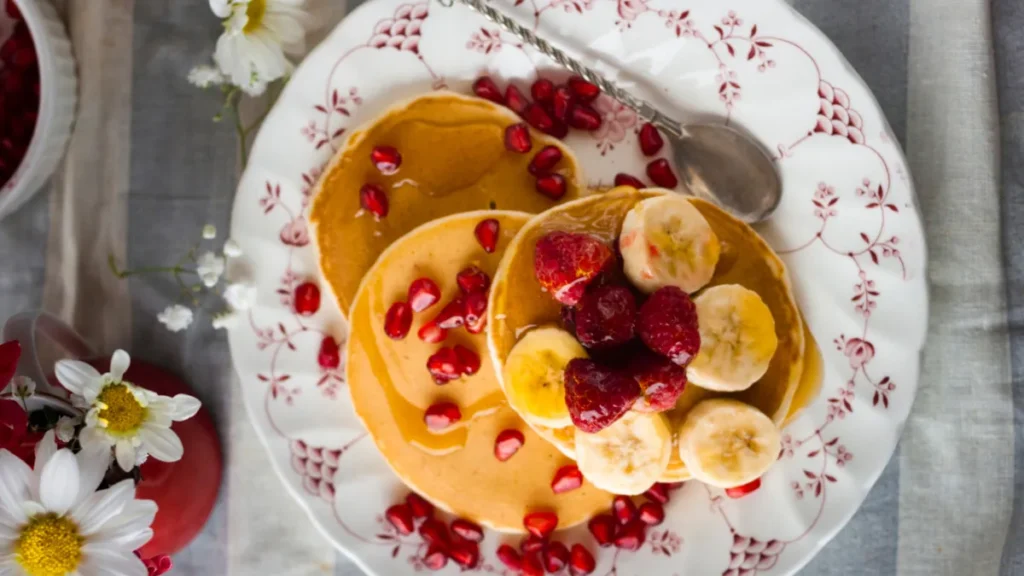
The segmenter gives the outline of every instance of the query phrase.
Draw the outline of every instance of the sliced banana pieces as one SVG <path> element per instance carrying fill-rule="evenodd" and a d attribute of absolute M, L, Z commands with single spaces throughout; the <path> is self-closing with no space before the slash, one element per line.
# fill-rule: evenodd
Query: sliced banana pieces
<path fill-rule="evenodd" d="M 748 388 L 765 374 L 778 345 L 773 316 L 758 294 L 741 286 L 732 284 L 715 286 L 704 291 L 694 300 L 697 310 L 701 346 L 697 355 L 688 367 L 687 376 L 690 382 L 706 389 L 725 392 L 741 391 Z"/>
<path fill-rule="evenodd" d="M 724 488 L 740 486 L 761 477 L 777 459 L 780 448 L 780 432 L 770 418 L 755 408 L 741 402 L 729 399 L 713 399 L 700 402 L 687 415 L 679 431 L 679 456 L 693 477 L 707 484 Z"/>
<path fill-rule="evenodd" d="M 611 425 L 594 434 L 590 434 L 577 429 L 575 435 L 576 458 L 578 467 L 586 479 L 600 489 L 616 494 L 631 495 L 641 494 L 657 482 L 668 468 L 672 446 L 672 434 L 667 419 L 661 414 L 630 412 Z"/>
<path fill-rule="evenodd" d="M 569 361 L 576 358 L 588 358 L 587 353 L 572 334 L 558 328 L 542 327 L 533 330 L 524 335 L 511 350 L 503 368 L 502 378 L 507 398 L 511 406 L 524 418 L 535 424 L 555 428 L 573 425 L 565 400 L 564 370 Z"/>
<path fill-rule="evenodd" d="M 619 241 L 625 272 L 634 285 L 645 292 L 650 293 L 664 286 L 676 286 L 689 293 L 695 292 L 709 282 L 713 275 L 721 252 L 720 243 L 708 222 L 696 207 L 684 197 L 676 193 L 669 194 L 641 201 L 628 212 L 624 220 Z"/>

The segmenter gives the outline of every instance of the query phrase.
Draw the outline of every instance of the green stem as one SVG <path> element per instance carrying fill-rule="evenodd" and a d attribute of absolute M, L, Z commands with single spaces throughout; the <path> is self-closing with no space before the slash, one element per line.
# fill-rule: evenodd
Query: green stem
<path fill-rule="evenodd" d="M 243 169 L 248 164 L 248 141 L 247 143 L 248 134 L 246 129 L 243 125 L 239 105 L 240 97 L 235 99 L 233 106 L 233 112 L 235 127 L 239 142 L 241 161 Z"/>
<path fill-rule="evenodd" d="M 156 273 L 171 273 L 177 275 L 183 273 L 194 273 L 194 271 L 185 269 L 180 266 L 146 267 L 131 269 L 119 269 L 113 255 L 108 255 L 108 264 L 113 274 L 119 278 L 125 278 L 136 275 Z"/>

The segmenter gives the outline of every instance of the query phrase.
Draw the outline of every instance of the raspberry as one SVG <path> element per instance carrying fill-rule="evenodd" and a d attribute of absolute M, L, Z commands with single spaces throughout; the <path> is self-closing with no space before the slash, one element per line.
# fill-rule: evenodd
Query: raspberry
<path fill-rule="evenodd" d="M 573 306 L 580 300 L 587 285 L 606 267 L 613 257 L 612 250 L 597 238 L 590 235 L 560 232 L 553 232 L 541 238 L 535 246 L 534 259 L 535 275 L 542 288 L 562 304 Z"/>
<path fill-rule="evenodd" d="M 643 397 L 637 402 L 636 409 L 641 411 L 660 412 L 672 409 L 685 388 L 687 381 L 685 369 L 673 363 L 666 358 L 644 351 L 632 358 L 630 362 L 629 371 L 643 390 Z"/>
<path fill-rule="evenodd" d="M 625 286 L 600 286 L 585 293 L 578 303 L 575 314 L 576 334 L 580 342 L 588 348 L 603 348 L 623 344 L 633 338 L 637 306 L 632 292 Z"/>
<path fill-rule="evenodd" d="M 620 371 L 600 365 L 590 360 L 582 359 L 574 359 L 567 365 L 564 373 L 566 402 L 573 422 L 581 431 L 595 433 L 609 426 L 620 418 L 630 409 L 641 394 L 640 386 L 632 377 Z"/>
<path fill-rule="evenodd" d="M 641 307 L 639 312 L 636 329 L 639 336 L 649 349 L 670 359 L 676 364 L 684 367 L 689 364 L 699 351 L 701 344 L 696 307 L 687 294 L 676 286 L 666 286 L 655 291 Z"/>

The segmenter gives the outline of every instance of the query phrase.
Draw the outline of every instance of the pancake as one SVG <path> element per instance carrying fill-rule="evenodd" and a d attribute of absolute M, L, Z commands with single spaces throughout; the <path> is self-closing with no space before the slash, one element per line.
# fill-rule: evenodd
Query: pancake
<path fill-rule="evenodd" d="M 507 404 L 488 354 L 485 334 L 471 335 L 463 329 L 451 330 L 443 344 L 426 344 L 416 336 L 418 329 L 433 318 L 458 292 L 455 274 L 472 263 L 492 277 L 504 252 L 520 228 L 529 220 L 530 214 L 504 211 L 480 211 L 449 216 L 419 227 L 393 243 L 369 270 L 356 294 L 350 313 L 346 376 L 355 411 L 389 465 L 406 484 L 442 509 L 500 531 L 523 532 L 523 515 L 534 510 L 556 511 L 562 528 L 580 523 L 607 509 L 611 496 L 587 483 L 573 491 L 555 495 L 549 485 L 557 469 L 572 462 L 553 446 L 539 438 Z M 431 278 L 441 287 L 441 300 L 425 311 L 414 315 L 411 331 L 403 340 L 392 340 L 384 333 L 383 322 L 387 308 L 395 301 L 405 300 L 410 282 L 419 277 Z M 459 344 L 476 351 L 482 359 L 479 373 L 441 386 L 434 383 L 426 368 L 427 357 L 442 347 Z M 424 410 L 440 400 L 458 404 L 463 416 L 458 424 L 438 433 L 429 431 L 423 421 Z M 503 429 L 522 430 L 526 443 L 509 461 L 499 462 L 494 455 L 495 438 Z M 484 218 L 497 218 L 501 234 L 495 252 L 487 255 L 474 238 L 474 227 Z"/>
<path fill-rule="evenodd" d="M 547 145 L 559 146 L 564 156 L 555 169 L 566 178 L 568 187 L 562 202 L 577 198 L 583 189 L 581 172 L 573 154 L 557 140 L 531 130 L 533 149 L 524 155 L 506 150 L 504 143 L 505 127 L 523 121 L 510 110 L 485 100 L 446 92 L 434 92 L 391 108 L 365 127 L 352 132 L 344 146 L 328 166 L 318 184 L 310 216 L 318 248 L 321 271 L 343 311 L 350 308 L 361 279 L 386 247 L 421 224 L 453 214 L 492 208 L 538 213 L 559 203 L 535 191 L 535 179 L 526 169 L 535 152 Z M 368 182 L 383 187 L 389 199 L 389 212 L 379 222 L 360 208 L 359 189 Z M 371 151 L 378 145 L 394 146 L 403 158 L 396 174 L 383 176 L 370 160 Z"/>
<path fill-rule="evenodd" d="M 754 405 L 780 426 L 787 416 L 804 370 L 805 341 L 801 315 L 795 302 L 783 263 L 762 238 L 751 228 L 712 204 L 696 198 L 688 198 L 709 223 L 721 242 L 722 250 L 714 275 L 707 287 L 723 284 L 739 284 L 757 293 L 768 307 L 775 320 L 778 347 L 764 376 L 745 391 L 730 393 L 713 392 L 689 383 L 674 409 L 665 413 L 676 431 L 690 408 L 706 398 L 729 397 Z M 489 345 L 494 365 L 502 366 L 519 335 L 533 326 L 560 324 L 560 305 L 541 288 L 534 275 L 533 255 L 536 242 L 547 233 L 558 230 L 593 234 L 612 246 L 617 239 L 626 213 L 638 202 L 665 192 L 619 187 L 601 195 L 584 198 L 552 209 L 532 219 L 522 230 L 510 247 L 494 280 L 489 311 Z M 565 456 L 575 457 L 574 427 L 552 429 L 531 424 L 538 434 L 556 445 Z M 661 481 L 676 482 L 690 477 L 674 448 L 670 465 Z"/>

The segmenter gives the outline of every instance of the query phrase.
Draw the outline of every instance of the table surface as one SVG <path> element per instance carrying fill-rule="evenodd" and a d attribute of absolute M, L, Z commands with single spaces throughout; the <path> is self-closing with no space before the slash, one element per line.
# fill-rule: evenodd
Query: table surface
<path fill-rule="evenodd" d="M 918 396 L 900 447 L 857 515 L 805 570 L 806 574 L 1024 574 L 1024 203 L 1024 0 L 791 0 L 792 4 L 830 37 L 872 88 L 908 155 L 926 225 L 931 301 L 930 327 Z M 210 121 L 219 104 L 219 94 L 195 89 L 184 80 L 190 67 L 209 58 L 220 27 L 204 0 L 56 0 L 69 26 L 79 66 L 81 99 L 78 123 L 65 161 L 44 192 L 0 224 L 0 321 L 23 309 L 43 308 L 62 316 L 101 349 L 120 348 L 185 375 L 215 417 L 226 449 L 227 468 L 219 503 L 200 537 L 175 557 L 176 574 L 358 575 L 359 571 L 318 534 L 272 474 L 241 403 L 224 335 L 208 327 L 215 303 L 197 314 L 197 326 L 185 333 L 168 333 L 155 316 L 178 292 L 171 278 L 114 279 L 105 266 L 110 252 L 133 267 L 173 261 L 197 239 L 205 222 L 227 231 L 238 167 L 233 129 Z M 313 46 L 358 0 L 307 0 L 317 22 L 328 23 L 310 34 Z"/>

